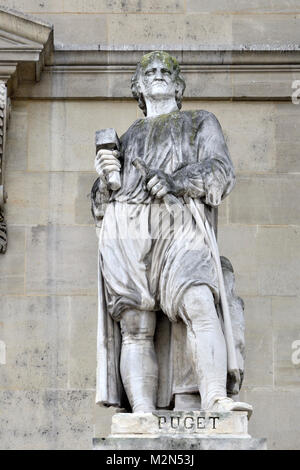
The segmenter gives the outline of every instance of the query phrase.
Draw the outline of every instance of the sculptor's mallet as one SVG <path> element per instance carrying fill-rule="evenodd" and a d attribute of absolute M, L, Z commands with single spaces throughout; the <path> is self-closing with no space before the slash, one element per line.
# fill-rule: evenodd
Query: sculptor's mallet
<path fill-rule="evenodd" d="M 120 142 L 115 129 L 111 128 L 107 128 L 95 132 L 95 137 L 96 151 L 96 155 L 100 149 L 115 150 L 120 151 Z M 107 182 L 110 190 L 117 190 L 121 187 L 120 174 L 118 171 L 113 171 L 107 174 Z"/>

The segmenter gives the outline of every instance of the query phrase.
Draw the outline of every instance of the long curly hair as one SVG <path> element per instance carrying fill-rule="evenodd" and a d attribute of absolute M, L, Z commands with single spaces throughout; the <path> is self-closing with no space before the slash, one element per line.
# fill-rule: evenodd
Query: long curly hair
<path fill-rule="evenodd" d="M 156 58 L 162 61 L 169 69 L 172 68 L 174 73 L 176 86 L 175 95 L 176 102 L 179 109 L 181 109 L 182 103 L 182 99 L 184 91 L 186 86 L 185 81 L 181 73 L 179 63 L 174 57 L 167 53 L 162 51 L 154 51 L 144 55 L 138 63 L 134 74 L 131 80 L 131 88 L 133 96 L 138 102 L 138 105 L 142 110 L 146 117 L 147 113 L 146 104 L 143 95 L 140 90 L 139 84 L 139 80 L 141 75 L 147 66 Z"/>

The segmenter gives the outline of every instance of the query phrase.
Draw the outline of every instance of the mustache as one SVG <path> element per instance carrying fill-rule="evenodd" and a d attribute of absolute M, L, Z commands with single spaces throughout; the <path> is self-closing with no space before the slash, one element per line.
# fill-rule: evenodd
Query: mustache
<path fill-rule="evenodd" d="M 152 83 L 158 82 L 159 83 L 163 82 L 163 83 L 167 84 L 166 80 L 164 79 L 155 79 L 155 81 L 154 79 Z"/>

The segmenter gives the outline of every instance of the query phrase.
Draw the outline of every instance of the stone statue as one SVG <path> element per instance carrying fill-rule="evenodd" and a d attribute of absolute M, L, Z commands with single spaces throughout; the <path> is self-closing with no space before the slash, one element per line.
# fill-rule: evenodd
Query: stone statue
<path fill-rule="evenodd" d="M 243 302 L 234 294 L 234 275 L 230 261 L 219 256 L 216 238 L 217 207 L 233 188 L 235 179 L 233 167 L 219 122 L 212 113 L 205 111 L 180 111 L 185 85 L 178 63 L 175 58 L 161 51 L 156 51 L 143 56 L 132 79 L 132 91 L 146 117 L 136 120 L 113 148 L 107 135 L 113 135 L 112 128 L 101 134 L 94 166 L 99 175 L 92 189 L 92 211 L 96 221 L 99 238 L 99 285 L 97 381 L 97 403 L 122 407 L 133 412 L 150 412 L 160 409 L 173 409 L 178 396 L 197 396 L 200 409 L 224 412 L 236 410 L 251 412 L 251 405 L 233 400 L 230 396 L 238 394 L 242 382 L 244 363 L 244 331 Z"/>

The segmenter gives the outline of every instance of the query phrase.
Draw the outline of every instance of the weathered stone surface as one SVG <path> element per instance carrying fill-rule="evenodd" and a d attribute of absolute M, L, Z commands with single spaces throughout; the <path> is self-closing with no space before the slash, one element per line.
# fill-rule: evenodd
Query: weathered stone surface
<path fill-rule="evenodd" d="M 229 223 L 269 225 L 300 225 L 300 214 L 298 202 L 300 197 L 300 191 L 299 176 L 287 176 L 266 177 L 256 176 L 256 178 L 250 177 L 239 177 L 237 183 L 234 193 L 230 199 L 229 210 Z"/>
<path fill-rule="evenodd" d="M 231 17 L 224 15 L 219 15 L 211 16 L 204 14 L 162 16 L 156 15 L 112 15 L 108 17 L 109 24 L 108 33 L 108 43 L 116 46 L 120 46 L 124 44 L 124 36 L 127 44 L 134 44 L 138 43 L 141 45 L 150 44 L 155 47 L 162 48 L 178 46 L 185 47 L 194 46 L 200 43 L 203 45 L 215 45 L 217 41 L 223 45 L 230 45 L 232 42 Z M 132 28 L 132 24 L 135 24 L 135 29 Z M 215 40 L 218 36 L 218 41 Z"/>
<path fill-rule="evenodd" d="M 300 151 L 300 142 L 287 140 L 285 141 L 278 141 L 276 145 L 276 167 L 279 172 L 288 173 L 300 172 L 300 161 L 299 157 Z"/>
<path fill-rule="evenodd" d="M 252 403 L 255 410 L 249 424 L 249 431 L 251 435 L 257 435 L 257 433 L 266 437 L 269 449 L 288 450 L 299 449 L 299 417 L 300 413 L 299 390 L 275 390 L 271 387 L 269 388 L 255 388 L 251 390 L 244 389 L 242 394 L 243 400 L 248 400 Z"/>
<path fill-rule="evenodd" d="M 23 390 L 51 388 L 66 388 L 68 381 L 68 360 L 70 345 L 69 331 L 70 315 L 68 298 L 62 297 L 36 297 L 14 296 L 1 296 L 0 301 L 1 318 L 0 331 L 0 338 L 6 343 L 6 365 L 0 367 L 0 390 Z"/>
<path fill-rule="evenodd" d="M 126 2 L 119 0 L 75 0 L 65 0 L 64 3 L 63 8 L 65 12 L 99 12 L 118 13 L 122 12 L 126 13 L 134 12 L 132 13 L 142 12 L 157 13 L 155 12 L 179 13 L 184 11 L 184 0 L 167 0 L 163 3 L 158 0 L 126 0 Z"/>
<path fill-rule="evenodd" d="M 6 0 L 5 5 L 9 8 L 15 9 L 27 13 L 37 13 L 42 12 L 61 11 L 62 7 L 62 2 L 59 0 L 43 0 L 42 2 L 39 0 Z"/>
<path fill-rule="evenodd" d="M 40 390 L 19 391 L 9 390 L 0 392 L 0 405 L 1 409 L 0 420 L 0 433 L 1 449 L 16 449 L 20 450 L 45 449 L 91 449 L 93 432 L 94 396 L 94 391 L 40 389 Z"/>
<path fill-rule="evenodd" d="M 263 387 L 272 386 L 274 378 L 273 375 L 273 335 L 272 326 L 271 305 L 272 299 L 264 296 L 265 297 L 243 297 L 245 304 L 245 341 L 246 349 L 245 370 L 244 387 L 255 387 L 259 386 Z"/>
<path fill-rule="evenodd" d="M 220 102 L 206 102 L 188 101 L 183 103 L 183 110 L 202 108 L 214 113 L 218 118 L 221 123 L 234 166 L 237 173 L 254 173 L 271 171 L 274 167 L 275 142 L 274 141 L 275 132 L 274 113 L 275 112 L 273 103 L 266 103 L 236 102 L 232 103 Z"/>
<path fill-rule="evenodd" d="M 25 245 L 25 227 L 9 226 L 8 225 L 7 230 L 9 240 L 10 248 L 5 254 L 1 255 L 0 272 L 0 292 L 2 295 L 7 294 L 24 294 L 24 273 L 25 251 L 24 249 Z"/>
<path fill-rule="evenodd" d="M 249 98 L 259 100 L 266 98 L 276 100 L 285 97 L 285 100 L 289 100 L 291 93 L 291 87 L 292 81 L 296 79 L 292 71 L 288 71 L 283 75 L 280 71 L 280 69 L 271 71 L 267 69 L 259 71 L 253 71 L 249 74 L 238 73 L 236 74 L 232 74 L 232 92 L 233 96 L 239 99 Z"/>
<path fill-rule="evenodd" d="M 62 2 L 59 0 L 46 0 L 42 2 L 39 0 L 6 0 L 6 7 L 13 8 L 26 12 L 38 14 L 51 12 L 55 12 L 59 13 L 63 12 L 68 13 L 102 13 L 141 12 L 150 12 L 148 13 L 161 12 L 176 13 L 184 11 L 184 0 L 168 0 L 162 4 L 159 0 L 129 0 L 124 1 L 120 0 L 65 0 Z"/>
<path fill-rule="evenodd" d="M 274 343 L 274 383 L 275 387 L 290 390 L 300 389 L 300 362 L 299 358 L 300 342 L 300 324 L 299 313 L 300 301 L 299 297 L 273 297 L 272 300 L 273 339 Z M 294 343 L 298 341 L 296 345 Z"/>
<path fill-rule="evenodd" d="M 94 450 L 267 450 L 266 439 L 240 438 L 231 438 L 213 437 L 199 438 L 178 436 L 178 438 L 161 436 L 158 438 L 118 438 L 94 439 L 93 442 L 93 446 Z"/>
<path fill-rule="evenodd" d="M 8 205 L 7 216 L 8 223 L 32 225 L 60 224 L 81 225 L 91 225 L 93 222 L 90 212 L 90 189 L 95 179 L 95 175 L 91 173 L 67 172 L 19 172 L 15 171 L 9 173 L 7 179 L 7 190 L 10 196 L 10 204 Z M 35 197 L 38 192 L 39 197 Z"/>
<path fill-rule="evenodd" d="M 160 410 L 152 413 L 119 413 L 114 415 L 112 419 L 111 437 L 119 435 L 124 435 L 124 437 L 139 435 L 146 437 L 146 435 L 162 435 L 166 434 L 171 435 L 177 434 L 206 435 L 238 435 L 247 436 L 248 423 L 247 412 L 214 413 L 199 411 L 179 411 L 173 412 Z"/>
<path fill-rule="evenodd" d="M 50 293 L 54 294 L 87 295 L 93 295 L 96 293 L 97 279 L 97 249 L 96 236 L 93 227 L 76 226 L 39 226 L 28 229 L 27 238 L 26 291 L 30 294 L 45 294 Z"/>
<path fill-rule="evenodd" d="M 233 43 L 236 44 L 254 44 L 275 45 L 280 46 L 283 44 L 287 44 L 296 43 L 296 32 L 298 28 L 299 15 L 291 14 L 286 15 L 274 14 L 262 14 L 250 15 L 244 14 L 246 15 L 234 15 L 232 21 L 232 25 Z M 280 36 L 278 29 L 280 26 Z"/>
<path fill-rule="evenodd" d="M 68 45 L 71 46 L 75 44 L 82 46 L 97 44 L 101 44 L 101 46 L 106 46 L 108 43 L 107 39 L 108 29 L 107 19 L 105 15 L 99 14 L 80 14 L 80 15 L 64 13 L 56 14 L 47 13 L 38 16 L 54 25 L 54 42 L 55 46 L 64 46 Z"/>
<path fill-rule="evenodd" d="M 131 122 L 136 119 L 136 104 L 124 102 L 81 102 L 79 107 L 76 102 L 49 102 L 33 101 L 28 104 L 29 125 L 28 146 L 28 171 L 94 171 L 93 162 L 95 154 L 94 137 L 95 131 L 104 127 L 115 127 L 120 137 Z M 44 145 L 40 146 L 40 138 L 42 134 Z"/>
<path fill-rule="evenodd" d="M 231 260 L 237 274 L 237 290 L 240 295 L 260 295 L 264 296 L 269 295 L 293 295 L 300 290 L 300 282 L 298 274 L 299 258 L 299 230 L 297 226 L 292 227 L 276 226 L 249 226 L 236 224 L 219 227 L 219 232 L 220 252 Z"/>
<path fill-rule="evenodd" d="M 266 12 L 295 12 L 300 11 L 298 0 L 277 0 L 274 2 L 270 2 L 270 0 L 255 0 L 251 1 L 251 5 L 247 0 L 206 0 L 199 2 L 199 0 L 187 0 L 187 11 L 196 12 L 212 12 L 221 11 L 226 13 L 235 12 L 241 12 L 248 14 Z"/>
<path fill-rule="evenodd" d="M 48 177 L 47 173 L 31 173 L 14 171 L 9 173 L 7 179 L 7 190 L 9 194 L 10 202 L 7 211 L 7 218 L 8 222 L 25 225 L 30 224 L 43 224 L 47 223 L 48 196 L 49 190 Z"/>
<path fill-rule="evenodd" d="M 298 79 L 297 68 L 293 71 L 286 63 L 300 61 L 295 55 L 300 52 L 277 52 L 279 57 L 273 59 L 280 63 L 269 71 L 263 64 L 259 66 L 251 65 L 249 69 L 244 68 L 250 63 L 263 62 L 261 57 L 264 53 L 266 62 L 269 58 L 266 52 L 239 51 L 232 54 L 226 51 L 213 51 L 211 46 L 204 46 L 200 49 L 191 50 L 180 52 L 180 44 L 174 52 L 180 62 L 185 59 L 187 63 L 183 70 L 188 86 L 185 96 L 189 99 L 214 100 L 226 101 L 231 100 L 249 100 L 263 102 L 271 100 L 290 101 L 291 97 L 291 85 L 293 81 Z M 63 50 L 63 45 L 58 46 L 62 48 L 56 52 L 55 59 L 60 65 L 49 66 L 43 72 L 42 80 L 32 87 L 30 82 L 23 81 L 14 94 L 20 99 L 92 99 L 103 100 L 108 98 L 131 100 L 131 93 L 127 85 L 130 81 L 132 73 L 132 60 L 139 59 L 141 52 L 127 49 L 123 51 L 118 50 L 122 46 L 116 46 L 108 52 L 104 49 L 98 52 L 92 45 L 83 44 L 74 50 L 66 44 L 67 51 Z M 227 62 L 233 62 L 238 66 L 228 70 L 228 66 L 222 63 Z M 71 67 L 60 66 L 65 60 Z M 127 60 L 120 55 L 127 54 Z M 242 57 L 233 58 L 239 53 Z M 145 44 L 142 49 L 149 50 Z M 162 48 L 156 44 L 153 48 Z M 100 64 L 89 66 L 95 62 Z M 245 54 L 252 55 L 249 59 Z M 217 68 L 213 65 L 216 60 Z M 135 49 L 131 44 L 130 49 Z M 108 65 L 109 69 L 104 68 Z"/>
<path fill-rule="evenodd" d="M 0 326 L 0 339 L 6 344 L 6 365 L 0 368 L 0 390 L 24 390 L 50 388 L 93 389 L 95 385 L 96 349 L 96 332 L 97 328 L 96 309 L 97 297 L 85 296 L 68 297 L 62 296 L 6 296 L 0 296 L 1 321 Z"/>
<path fill-rule="evenodd" d="M 68 378 L 70 388 L 75 389 L 94 389 L 96 378 L 95 374 L 96 366 L 96 345 L 97 323 L 97 296 L 74 296 L 69 298 L 69 319 Z"/>
<path fill-rule="evenodd" d="M 7 156 L 6 161 L 6 172 L 15 171 L 22 171 L 27 169 L 27 146 L 28 124 L 28 116 L 26 103 L 17 101 L 13 103 L 9 124 L 9 127 L 7 132 L 6 151 Z M 19 138 L 15 138 L 17 134 Z"/>

